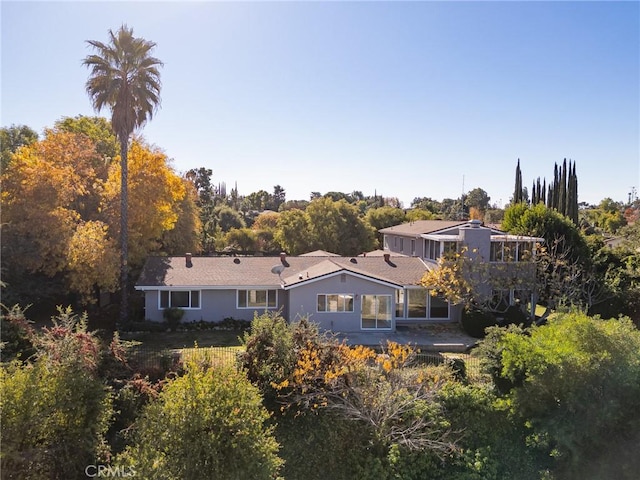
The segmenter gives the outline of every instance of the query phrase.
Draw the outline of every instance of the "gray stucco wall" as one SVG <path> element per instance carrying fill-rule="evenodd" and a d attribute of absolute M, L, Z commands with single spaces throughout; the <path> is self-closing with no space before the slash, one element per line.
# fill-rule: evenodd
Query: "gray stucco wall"
<path fill-rule="evenodd" d="M 235 319 L 248 320 L 252 320 L 255 313 L 261 314 L 266 311 L 263 309 L 258 310 L 251 308 L 237 308 L 237 289 L 231 289 L 227 290 L 201 290 L 201 309 L 184 309 L 185 313 L 182 322 L 202 321 L 218 322 L 230 317 Z M 163 310 L 159 309 L 158 294 L 158 290 L 150 290 L 145 292 L 145 319 L 160 322 L 164 321 L 163 316 Z M 269 311 L 276 311 L 283 307 L 286 296 L 286 292 L 282 290 L 277 290 L 277 308 L 273 309 L 269 309 Z"/>
<path fill-rule="evenodd" d="M 383 243 L 385 250 L 395 253 L 399 253 L 404 255 L 422 257 L 424 250 L 424 241 L 422 238 L 396 235 L 385 234 Z M 412 242 L 414 242 L 415 248 L 412 250 Z"/>
<path fill-rule="evenodd" d="M 312 322 L 319 324 L 320 328 L 324 330 L 331 330 L 337 332 L 348 332 L 361 331 L 361 310 L 363 294 L 380 295 L 391 295 L 392 330 L 396 329 L 393 314 L 395 307 L 395 288 L 350 275 L 344 274 L 299 286 L 289 290 L 290 300 L 290 306 L 289 319 L 293 321 L 308 314 Z M 354 294 L 354 312 L 317 312 L 317 294 Z"/>

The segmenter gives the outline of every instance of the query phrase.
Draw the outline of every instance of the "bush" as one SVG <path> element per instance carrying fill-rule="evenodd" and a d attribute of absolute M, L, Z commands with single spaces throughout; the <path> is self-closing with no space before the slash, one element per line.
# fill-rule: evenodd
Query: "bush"
<path fill-rule="evenodd" d="M 464 309 L 462 313 L 462 325 L 464 332 L 475 338 L 484 338 L 486 328 L 497 324 L 497 320 L 494 314 L 488 311 L 477 308 L 472 308 L 470 309 Z"/>
<path fill-rule="evenodd" d="M 221 321 L 213 324 L 216 328 L 232 330 L 239 330 L 244 331 L 249 330 L 251 326 L 251 322 L 246 320 L 239 319 L 235 319 L 231 317 L 227 317 Z"/>
<path fill-rule="evenodd" d="M 245 332 L 242 342 L 245 350 L 239 356 L 240 364 L 245 370 L 250 381 L 259 387 L 264 395 L 268 396 L 271 401 L 275 395 L 271 384 L 281 382 L 291 373 L 296 361 L 296 356 L 292 332 L 289 325 L 282 316 L 271 314 L 255 315 L 250 332 Z"/>
<path fill-rule="evenodd" d="M 514 328 L 500 333 L 492 331 L 490 343 L 479 350 L 490 356 L 494 377 L 505 381 L 511 388 L 501 387 L 511 414 L 529 429 L 530 441 L 554 457 L 559 478 L 570 479 L 599 478 L 592 473 L 603 468 L 597 466 L 602 459 L 625 458 L 634 465 L 609 465 L 620 474 L 615 478 L 637 478 L 638 461 L 616 452 L 618 446 L 636 443 L 640 420 L 636 412 L 640 409 L 640 333 L 628 318 L 603 320 L 578 313 L 568 313 L 551 317 L 546 325 L 523 330 Z"/>
<path fill-rule="evenodd" d="M 503 324 L 527 325 L 531 323 L 529 316 L 517 305 L 510 305 L 507 309 L 503 315 L 504 320 Z"/>
<path fill-rule="evenodd" d="M 168 382 L 156 400 L 147 405 L 133 432 L 132 443 L 114 462 L 117 466 L 132 467 L 141 478 L 184 478 L 192 480 L 217 478 L 234 479 L 274 479 L 283 463 L 277 454 L 279 447 L 273 436 L 273 428 L 265 425 L 270 416 L 263 406 L 259 392 L 242 373 L 232 368 L 205 369 L 191 362 L 184 375 Z"/>
<path fill-rule="evenodd" d="M 93 334 L 86 331 L 86 316 L 78 317 L 68 309 L 61 311 L 53 321 L 54 325 L 33 338 L 37 351 L 35 359 L 25 364 L 16 361 L 0 368 L 0 410 L 2 414 L 2 441 L 1 470 L 4 478 L 29 479 L 64 479 L 85 478 L 84 469 L 87 465 L 106 460 L 109 452 L 104 436 L 113 413 L 110 393 L 97 374 L 102 353 L 99 342 Z"/>
<path fill-rule="evenodd" d="M 183 317 L 185 313 L 183 309 L 176 307 L 170 307 L 163 310 L 163 316 L 169 328 L 173 332 L 175 332 Z"/>
<path fill-rule="evenodd" d="M 6 362 L 18 357 L 25 360 L 35 353 L 35 349 L 32 342 L 35 333 L 30 321 L 25 317 L 24 310 L 16 304 L 13 308 L 7 308 L 1 305 L 2 311 L 0 318 L 2 336 L 0 346 L 0 361 Z"/>

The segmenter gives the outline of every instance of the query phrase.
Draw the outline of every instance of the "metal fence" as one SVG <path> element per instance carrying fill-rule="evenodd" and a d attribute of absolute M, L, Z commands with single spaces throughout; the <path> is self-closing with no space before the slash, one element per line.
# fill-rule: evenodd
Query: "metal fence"
<path fill-rule="evenodd" d="M 194 362 L 214 366 L 221 366 L 236 365 L 239 353 L 243 351 L 242 347 L 230 347 L 226 346 L 173 349 L 150 348 L 141 346 L 133 349 L 129 355 L 129 364 L 135 371 L 152 375 L 160 375 L 167 372 L 180 370 L 186 362 Z M 448 353 L 426 352 L 416 354 L 416 364 L 421 365 L 439 365 L 446 364 L 457 370 L 464 369 L 464 373 L 472 379 L 480 374 L 480 359 L 465 353 Z"/>
<path fill-rule="evenodd" d="M 168 349 L 141 347 L 135 347 L 129 353 L 129 364 L 134 370 L 143 373 L 152 372 L 166 372 L 180 370 L 185 363 L 192 362 L 205 363 L 213 366 L 232 365 L 236 363 L 238 355 L 241 349 L 237 347 L 208 347 L 198 348 Z"/>

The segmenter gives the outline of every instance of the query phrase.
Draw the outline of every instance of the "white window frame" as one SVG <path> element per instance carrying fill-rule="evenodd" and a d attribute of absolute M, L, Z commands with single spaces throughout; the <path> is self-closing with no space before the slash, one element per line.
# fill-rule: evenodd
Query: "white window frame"
<path fill-rule="evenodd" d="M 393 328 L 394 307 L 393 296 L 388 294 L 363 294 L 361 297 L 361 317 L 360 322 L 361 330 L 371 331 L 392 330 Z M 375 322 L 376 326 L 372 328 L 363 326 L 363 322 L 364 302 L 367 297 L 373 297 L 375 304 Z M 380 319 L 379 304 L 379 299 L 383 297 L 388 299 L 389 305 L 388 318 L 384 319 Z M 389 326 L 387 327 L 378 327 L 378 322 L 388 322 Z"/>
<path fill-rule="evenodd" d="M 531 256 L 533 260 L 535 250 L 533 242 L 529 241 L 499 240 L 501 241 L 492 241 L 490 251 L 490 263 L 508 263 L 525 262 L 530 260 L 523 259 L 524 252 L 528 249 L 531 251 Z M 506 245 L 514 245 L 514 250 L 510 252 L 504 250 Z M 499 250 L 493 246 L 495 245 L 500 245 Z"/>
<path fill-rule="evenodd" d="M 411 295 L 410 292 L 420 291 L 422 289 L 410 288 L 398 289 L 395 296 L 395 318 L 398 318 L 410 320 L 447 320 L 451 318 L 451 303 L 447 300 L 441 297 L 439 297 L 447 303 L 447 317 L 432 316 L 432 297 L 428 290 L 423 290 L 425 297 L 425 317 L 415 317 L 409 316 L 411 302 L 410 304 Z M 402 313 L 400 316 L 399 305 L 402 304 Z"/>
<path fill-rule="evenodd" d="M 171 289 L 169 290 L 158 290 L 158 310 L 164 310 L 168 308 L 180 308 L 184 310 L 202 310 L 202 299 L 201 290 L 185 289 Z M 172 305 L 172 293 L 179 293 L 188 293 L 189 301 L 189 306 Z M 198 306 L 194 307 L 192 306 L 193 302 L 193 295 L 197 293 L 197 300 Z M 163 294 L 167 294 L 167 305 L 163 306 L 162 298 Z"/>
<path fill-rule="evenodd" d="M 272 289 L 248 288 L 246 289 L 237 289 L 236 294 L 236 308 L 239 309 L 278 309 L 278 289 Z M 264 305 L 261 304 L 257 305 L 255 304 L 249 305 L 249 296 L 252 292 L 256 293 L 259 292 L 265 292 L 265 296 L 266 300 Z M 240 300 L 241 296 L 241 292 L 244 292 L 245 297 L 244 302 L 244 306 L 242 306 Z M 269 299 L 271 294 L 275 295 L 273 305 L 270 305 Z"/>
<path fill-rule="evenodd" d="M 335 293 L 329 294 L 317 294 L 316 309 L 316 313 L 351 313 L 355 311 L 355 294 Z M 329 309 L 330 305 L 328 297 L 335 297 L 335 304 L 337 308 L 335 310 Z M 320 310 L 321 301 L 321 297 L 324 304 L 324 309 Z M 347 309 L 349 302 L 351 308 Z M 342 305 L 342 309 L 340 309 L 341 303 Z"/>

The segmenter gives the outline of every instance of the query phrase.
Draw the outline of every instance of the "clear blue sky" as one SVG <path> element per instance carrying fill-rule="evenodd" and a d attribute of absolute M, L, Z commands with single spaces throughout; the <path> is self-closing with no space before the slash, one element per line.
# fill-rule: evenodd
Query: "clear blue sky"
<path fill-rule="evenodd" d="M 640 2 L 54 2 L 1 2 L 2 84 L 1 125 L 25 124 L 40 132 L 64 116 L 94 115 L 85 88 L 88 71 L 80 62 L 90 52 L 85 39 L 108 40 L 107 32 L 126 22 L 137 35 L 158 43 L 154 54 L 164 62 L 161 109 L 142 132 L 146 139 L 166 151 L 178 173 L 201 166 L 213 169 L 215 182 L 226 182 L 228 190 L 236 183 L 242 195 L 281 184 L 290 199 L 308 199 L 311 191 L 359 191 L 397 197 L 408 207 L 413 197 L 455 198 L 476 187 L 484 188 L 498 206 L 507 203 L 512 194 L 516 161 L 520 157 L 524 185 L 530 187 L 536 176 L 552 178 L 554 164 L 566 158 L 576 161 L 580 201 L 595 203 L 606 197 L 625 202 L 632 186 L 640 189 Z"/>

